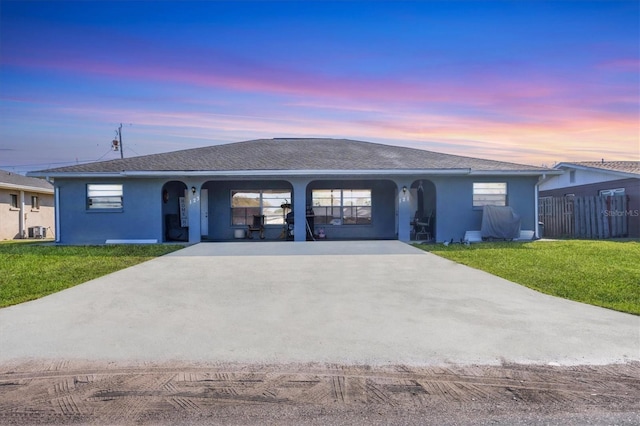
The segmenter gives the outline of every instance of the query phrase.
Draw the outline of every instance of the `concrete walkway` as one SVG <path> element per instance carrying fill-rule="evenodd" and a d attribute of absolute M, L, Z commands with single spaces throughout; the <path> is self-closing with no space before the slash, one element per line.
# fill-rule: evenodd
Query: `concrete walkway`
<path fill-rule="evenodd" d="M 540 294 L 486 273 L 462 266 L 396 241 L 324 242 L 244 242 L 199 244 L 35 301 L 0 310 L 0 362 L 27 358 L 150 361 L 180 360 L 189 361 L 269 363 L 311 362 L 419 365 L 518 362 L 571 364 L 600 364 L 640 360 L 640 318 Z"/>

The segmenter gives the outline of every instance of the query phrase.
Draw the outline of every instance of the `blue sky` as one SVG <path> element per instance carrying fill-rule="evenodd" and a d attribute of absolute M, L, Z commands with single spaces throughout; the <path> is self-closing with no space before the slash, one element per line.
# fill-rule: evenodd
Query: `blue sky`
<path fill-rule="evenodd" d="M 155 2 L 147 1 L 93 2 L 4 1 L 0 2 L 0 168 L 19 172 L 120 156 L 109 149 L 116 127 L 122 122 L 126 157 L 267 137 L 331 137 L 364 140 L 472 156 L 539 165 L 562 161 L 639 159 L 640 67 L 640 7 L 637 1 L 485 2 L 295 2 L 245 1 Z"/>

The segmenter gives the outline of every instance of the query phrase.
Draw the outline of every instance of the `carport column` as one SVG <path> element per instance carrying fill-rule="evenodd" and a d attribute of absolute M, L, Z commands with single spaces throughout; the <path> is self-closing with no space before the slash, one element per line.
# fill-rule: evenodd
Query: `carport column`
<path fill-rule="evenodd" d="M 398 240 L 408 242 L 410 241 L 411 223 L 411 201 L 410 199 L 411 195 L 410 191 L 411 181 L 396 181 L 398 185 L 398 195 L 397 199 L 398 205 Z"/>
<path fill-rule="evenodd" d="M 187 186 L 188 202 L 189 239 L 189 243 L 193 244 L 201 241 L 200 198 L 200 192 L 201 184 L 196 184 L 193 182 L 186 182 Z"/>
<path fill-rule="evenodd" d="M 309 180 L 296 178 L 290 180 L 293 187 L 293 199 L 294 225 L 294 241 L 306 241 L 306 207 L 307 203 L 306 196 L 306 190 Z"/>

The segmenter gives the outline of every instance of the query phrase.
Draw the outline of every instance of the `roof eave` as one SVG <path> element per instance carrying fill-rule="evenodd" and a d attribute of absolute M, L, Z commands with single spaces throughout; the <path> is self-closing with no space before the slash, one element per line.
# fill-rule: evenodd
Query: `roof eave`
<path fill-rule="evenodd" d="M 124 170 L 120 172 L 31 172 L 32 176 L 51 178 L 122 178 L 126 177 L 135 178 L 189 177 L 269 177 L 292 176 L 395 176 L 422 175 L 438 175 L 461 176 L 465 175 L 488 176 L 510 175 L 529 176 L 537 176 L 545 174 L 560 174 L 564 172 L 557 170 L 474 170 L 467 168 L 457 168 L 455 169 L 378 169 L 356 170 L 317 170 L 313 169 L 297 170 L 232 170 L 222 171 L 218 170 L 190 171 L 130 171 Z"/>
<path fill-rule="evenodd" d="M 640 178 L 640 174 L 631 172 L 627 172 L 609 169 L 589 166 L 574 164 L 576 163 L 567 163 L 563 162 L 558 164 L 553 168 L 558 169 L 571 169 L 591 171 L 597 172 L 601 172 L 614 175 L 623 178 Z"/>
<path fill-rule="evenodd" d="M 53 188 L 44 188 L 26 185 L 21 185 L 8 183 L 0 183 L 0 188 L 14 190 L 38 193 L 53 194 L 54 192 Z"/>
<path fill-rule="evenodd" d="M 239 176 L 252 177 L 307 176 L 390 176 L 424 174 L 451 175 L 464 175 L 469 174 L 470 169 L 379 169 L 349 170 L 315 169 L 304 169 L 300 170 L 242 170 L 220 171 L 194 171 L 150 172 L 126 171 L 122 173 L 123 176 L 136 177 L 180 176 L 188 176 L 241 177 Z"/>
<path fill-rule="evenodd" d="M 472 170 L 468 175 L 479 176 L 511 176 L 515 175 L 520 176 L 531 176 L 554 175 L 560 175 L 565 172 L 558 170 L 549 169 L 547 170 L 485 170 Z"/>
<path fill-rule="evenodd" d="M 322 170 L 306 169 L 304 170 L 225 170 L 182 171 L 178 170 L 170 171 L 129 171 L 125 170 L 118 172 L 32 172 L 31 176 L 51 178 L 115 178 L 130 177 L 135 178 L 187 177 L 252 177 L 303 176 L 327 176 L 382 175 L 386 176 L 395 175 L 433 174 L 444 175 L 469 175 L 470 169 L 418 169 L 362 170 Z"/>

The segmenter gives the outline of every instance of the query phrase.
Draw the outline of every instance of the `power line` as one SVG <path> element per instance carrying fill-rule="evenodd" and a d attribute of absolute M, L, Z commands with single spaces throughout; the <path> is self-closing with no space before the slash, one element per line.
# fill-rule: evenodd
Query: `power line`
<path fill-rule="evenodd" d="M 140 154 L 129 146 L 128 149 L 128 150 L 133 152 L 135 154 L 139 156 L 142 154 Z"/>
<path fill-rule="evenodd" d="M 10 168 L 14 169 L 19 168 L 24 168 L 43 167 L 41 166 L 50 167 L 56 165 L 71 165 L 85 163 L 97 162 L 101 160 L 107 156 L 111 151 L 115 150 L 119 150 L 120 152 L 121 159 L 124 159 L 123 151 L 122 138 L 122 124 L 120 123 L 119 127 L 114 131 L 116 132 L 117 140 L 114 139 L 113 144 L 111 149 L 97 159 L 91 160 L 81 160 L 61 162 L 34 163 L 30 164 L 22 164 L 0 165 L 0 168 Z M 141 155 L 134 150 L 128 147 L 128 149 L 139 155 Z"/>
<path fill-rule="evenodd" d="M 110 149 L 108 151 L 99 158 L 96 160 L 93 161 L 99 161 L 101 160 L 107 155 L 114 150 Z"/>
<path fill-rule="evenodd" d="M 81 160 L 58 162 L 37 163 L 25 164 L 20 164 L 0 165 L 0 168 L 7 168 L 28 167 L 51 166 L 54 165 L 71 165 L 85 163 L 90 163 L 99 161 L 105 157 L 108 153 L 113 151 L 110 148 L 109 151 L 97 159 L 85 160 Z"/>
<path fill-rule="evenodd" d="M 9 165 L 0 165 L 0 168 L 17 167 L 30 167 L 39 166 L 62 165 L 69 164 L 88 163 L 93 162 L 99 160 L 76 160 L 76 161 L 54 162 L 43 163 L 21 164 L 17 165 L 13 164 Z"/>

